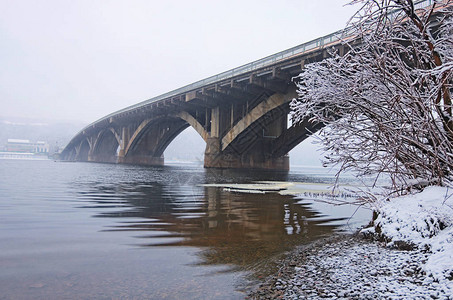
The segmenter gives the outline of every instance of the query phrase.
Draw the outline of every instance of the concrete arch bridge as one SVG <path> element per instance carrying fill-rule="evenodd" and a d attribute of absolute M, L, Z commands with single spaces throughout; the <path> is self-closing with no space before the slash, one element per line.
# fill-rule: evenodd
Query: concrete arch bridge
<path fill-rule="evenodd" d="M 289 102 L 296 97 L 296 87 L 291 78 L 300 73 L 305 63 L 322 60 L 328 56 L 327 48 L 335 47 L 341 54 L 345 49 L 340 40 L 340 35 L 344 32 L 336 32 L 220 74 L 213 76 L 113 113 L 100 119 L 82 129 L 66 146 L 60 156 L 61 160 L 154 165 L 164 165 L 163 153 L 172 140 L 188 127 L 193 127 L 206 143 L 204 166 L 210 168 L 249 168 L 289 170 L 288 152 L 311 134 L 321 128 L 321 124 L 311 124 L 307 121 L 297 126 L 288 126 Z"/>
<path fill-rule="evenodd" d="M 341 55 L 347 50 L 342 41 L 347 40 L 351 43 L 359 42 L 349 33 L 342 30 L 208 78 L 115 112 L 85 127 L 73 138 L 61 153 L 62 160 L 156 165 L 162 165 L 164 161 L 163 153 L 174 138 L 189 126 L 193 127 L 206 143 L 204 166 L 218 168 L 253 168 L 289 170 L 288 152 L 314 132 L 321 128 L 322 124 L 312 124 L 306 120 L 297 126 L 288 126 L 289 102 L 296 97 L 296 88 L 291 78 L 300 73 L 305 64 L 325 59 L 328 55 L 327 49 L 335 48 Z M 432 0 L 417 1 L 417 7 L 421 8 L 432 5 Z"/>
<path fill-rule="evenodd" d="M 296 97 L 296 86 L 291 79 L 300 73 L 305 64 L 322 60 L 328 57 L 327 49 L 335 48 L 341 56 L 348 49 L 344 44 L 345 39 L 351 44 L 360 42 L 347 31 L 339 31 L 253 62 L 194 83 L 118 111 L 106 116 L 82 129 L 68 144 L 59 156 L 64 160 L 153 165 L 164 165 L 163 153 L 172 140 L 188 127 L 193 127 L 206 143 L 204 166 L 210 168 L 249 168 L 289 170 L 288 152 L 314 132 L 321 128 L 323 124 L 313 124 L 306 120 L 296 126 L 288 126 L 289 102 Z M 432 0 L 417 1 L 417 7 L 426 7 L 432 4 Z"/>

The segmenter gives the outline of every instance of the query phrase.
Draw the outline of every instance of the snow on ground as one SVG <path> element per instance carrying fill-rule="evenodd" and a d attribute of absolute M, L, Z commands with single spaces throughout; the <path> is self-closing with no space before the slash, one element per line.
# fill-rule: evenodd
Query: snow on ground
<path fill-rule="evenodd" d="M 277 274 L 270 277 L 249 295 L 249 299 L 453 299 L 453 289 L 447 285 L 439 282 L 427 282 L 424 274 L 420 267 L 420 262 L 426 259 L 429 254 L 418 251 L 407 251 L 388 248 L 380 243 L 361 238 L 348 235 L 340 235 L 315 242 L 311 245 L 303 246 L 291 253 L 281 266 Z"/>
<path fill-rule="evenodd" d="M 427 187 L 423 192 L 413 195 L 404 196 L 381 202 L 377 204 L 377 208 L 379 215 L 375 221 L 375 228 L 369 229 L 364 231 L 375 231 L 391 241 L 386 246 L 393 246 L 401 241 L 414 246 L 419 251 L 427 250 L 429 255 L 426 262 L 421 266 L 428 276 L 425 280 L 443 282 L 453 287 L 453 190 L 443 187 Z"/>
<path fill-rule="evenodd" d="M 347 235 L 317 242 L 310 246 L 297 249 L 282 263 L 279 272 L 269 278 L 248 296 L 252 299 L 316 299 L 320 298 L 341 299 L 453 299 L 453 190 L 440 187 L 428 187 L 421 193 L 404 196 L 376 203 L 376 208 L 379 213 L 373 227 L 362 231 L 366 235 L 377 232 L 386 237 L 384 243 Z M 394 246 L 413 245 L 414 250 L 399 250 Z"/>
<path fill-rule="evenodd" d="M 382 247 L 375 243 L 353 243 L 349 245 L 350 241 L 344 241 L 339 243 L 327 244 L 316 256 L 312 256 L 302 265 L 295 268 L 296 274 L 290 283 L 293 286 L 285 291 L 284 299 L 329 298 L 366 299 L 420 299 L 437 298 L 446 299 L 453 293 L 453 289 L 438 283 L 427 283 L 423 281 L 423 276 L 420 272 L 418 262 L 426 257 L 421 252 L 392 250 Z"/>

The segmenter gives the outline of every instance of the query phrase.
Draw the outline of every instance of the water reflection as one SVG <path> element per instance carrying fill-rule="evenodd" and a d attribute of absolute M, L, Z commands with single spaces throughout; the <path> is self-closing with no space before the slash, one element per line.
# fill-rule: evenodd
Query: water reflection
<path fill-rule="evenodd" d="M 228 272 L 237 269 L 253 271 L 258 276 L 273 258 L 296 244 L 305 242 L 323 235 L 329 235 L 345 222 L 332 222 L 349 214 L 314 203 L 276 194 L 241 194 L 226 192 L 220 188 L 201 186 L 214 183 L 233 183 L 246 184 L 257 181 L 329 182 L 329 177 L 308 175 L 305 171 L 285 173 L 204 170 L 201 166 L 171 166 L 156 168 L 122 165 L 81 163 L 57 163 L 50 161 L 0 161 L 0 281 L 1 299 L 215 299 L 244 299 L 243 289 L 237 289 L 237 281 L 242 282 L 244 272 Z"/>
<path fill-rule="evenodd" d="M 282 180 L 282 175 L 277 173 L 262 173 L 258 174 L 230 172 L 221 174 L 210 171 L 205 173 L 187 175 L 183 180 L 172 178 L 166 184 L 162 180 L 131 182 L 122 182 L 117 185 L 97 183 L 88 191 L 80 192 L 79 199 L 85 203 L 82 207 L 100 210 L 95 217 L 120 219 L 104 231 L 131 231 L 137 240 L 136 246 L 145 247 L 187 246 L 201 248 L 199 255 L 201 259 L 199 264 L 206 265 L 219 264 L 231 266 L 231 270 L 240 269 L 253 270 L 258 276 L 268 272 L 267 263 L 295 245 L 328 235 L 338 229 L 339 223 L 335 222 L 344 218 L 327 217 L 312 209 L 309 204 L 298 203 L 294 197 L 280 195 L 276 193 L 256 194 L 232 193 L 216 187 L 203 187 L 196 184 L 218 182 L 250 182 L 254 180 Z M 165 169 L 169 177 L 175 175 Z"/>

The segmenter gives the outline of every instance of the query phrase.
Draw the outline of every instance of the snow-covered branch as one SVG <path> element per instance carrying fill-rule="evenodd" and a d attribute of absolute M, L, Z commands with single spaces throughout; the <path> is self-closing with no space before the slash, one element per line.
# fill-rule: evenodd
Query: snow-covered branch
<path fill-rule="evenodd" d="M 326 124 L 320 136 L 327 154 L 326 163 L 341 166 L 341 170 L 354 170 L 361 174 L 374 175 L 388 174 L 393 181 L 393 190 L 408 188 L 413 179 L 422 180 L 430 184 L 451 185 L 453 181 L 453 121 L 451 95 L 453 88 L 453 16 L 452 1 L 436 1 L 431 8 L 416 10 L 412 0 L 353 0 L 355 4 L 360 3 L 362 8 L 351 21 L 355 36 L 361 37 L 361 45 L 353 47 L 343 56 L 333 52 L 331 57 L 321 62 L 306 65 L 304 70 L 296 79 L 299 98 L 292 101 L 291 106 L 295 123 L 308 119 Z"/>

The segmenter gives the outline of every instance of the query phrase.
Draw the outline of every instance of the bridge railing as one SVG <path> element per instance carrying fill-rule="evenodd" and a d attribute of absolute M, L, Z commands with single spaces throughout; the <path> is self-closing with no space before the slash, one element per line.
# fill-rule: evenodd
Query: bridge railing
<path fill-rule="evenodd" d="M 248 73 L 252 71 L 273 65 L 278 62 L 290 57 L 300 54 L 306 53 L 312 50 L 333 42 L 339 41 L 346 30 L 340 30 L 333 33 L 302 44 L 272 55 L 263 58 L 258 60 L 215 75 L 207 78 L 182 87 L 177 89 L 150 99 L 144 101 L 128 107 L 122 110 L 115 112 L 114 114 L 118 113 L 171 97 L 176 95 L 194 90 L 204 86 L 225 80 Z"/>
<path fill-rule="evenodd" d="M 247 64 L 238 67 L 204 79 L 190 84 L 163 94 L 138 103 L 120 110 L 112 113 L 98 120 L 84 128 L 81 132 L 96 123 L 103 121 L 120 113 L 127 112 L 146 105 L 200 88 L 207 85 L 212 84 L 236 77 L 264 67 L 271 66 L 290 57 L 303 54 L 324 46 L 341 40 L 348 37 L 350 27 L 310 41 L 288 49 Z M 422 0 L 415 3 L 416 9 L 427 7 L 433 4 L 436 0 Z"/>

